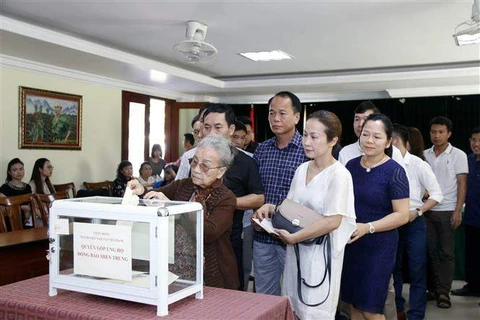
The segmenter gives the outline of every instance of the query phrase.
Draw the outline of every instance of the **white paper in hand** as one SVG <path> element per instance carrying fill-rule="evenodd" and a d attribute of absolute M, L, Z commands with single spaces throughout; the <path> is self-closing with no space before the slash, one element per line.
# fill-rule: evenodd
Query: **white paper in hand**
<path fill-rule="evenodd" d="M 137 206 L 139 203 L 139 197 L 135 194 L 133 192 L 129 187 L 126 187 L 126 188 L 122 201 L 121 205 Z"/>
<path fill-rule="evenodd" d="M 260 222 L 260 220 L 256 218 L 252 218 L 252 220 L 258 224 L 260 226 L 266 231 L 269 233 L 273 233 L 273 234 L 277 235 L 279 234 L 275 231 L 271 221 L 272 220 L 264 219 Z"/>

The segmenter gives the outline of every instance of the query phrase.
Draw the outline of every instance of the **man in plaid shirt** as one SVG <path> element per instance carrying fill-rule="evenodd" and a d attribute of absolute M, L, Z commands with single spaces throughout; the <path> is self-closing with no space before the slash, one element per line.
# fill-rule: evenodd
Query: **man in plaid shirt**
<path fill-rule="evenodd" d="M 302 163 L 308 160 L 305 155 L 302 144 L 302 135 L 296 131 L 295 126 L 300 119 L 302 108 L 299 98 L 291 92 L 280 92 L 269 100 L 269 114 L 268 118 L 271 130 L 276 136 L 258 145 L 253 157 L 257 162 L 265 191 L 265 203 L 278 204 L 286 198 L 296 169 Z M 285 259 L 285 245 L 279 240 L 273 238 L 258 229 L 254 231 L 253 256 L 256 293 L 276 295 L 281 295 L 281 280 L 283 272 Z"/>

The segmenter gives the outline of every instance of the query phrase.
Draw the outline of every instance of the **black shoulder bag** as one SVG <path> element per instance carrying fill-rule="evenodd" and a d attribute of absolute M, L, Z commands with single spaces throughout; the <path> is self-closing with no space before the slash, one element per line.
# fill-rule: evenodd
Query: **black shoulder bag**
<path fill-rule="evenodd" d="M 307 283 L 305 279 L 301 277 L 299 244 L 295 244 L 294 247 L 297 265 L 297 288 L 300 301 L 307 306 L 314 307 L 321 305 L 328 299 L 331 287 L 331 244 L 330 233 L 322 236 L 315 238 L 302 241 L 302 244 L 307 245 L 324 245 L 323 255 L 325 260 L 325 270 L 322 279 L 318 284 L 312 285 Z M 297 203 L 289 199 L 285 199 L 281 204 L 276 207 L 275 213 L 272 218 L 272 224 L 275 228 L 287 230 L 288 232 L 293 233 L 297 232 L 319 219 L 320 215 L 315 211 L 303 205 Z M 322 285 L 328 277 L 329 285 L 327 296 L 320 302 L 316 304 L 307 304 L 303 299 L 301 287 L 302 284 L 310 288 L 316 288 Z"/>

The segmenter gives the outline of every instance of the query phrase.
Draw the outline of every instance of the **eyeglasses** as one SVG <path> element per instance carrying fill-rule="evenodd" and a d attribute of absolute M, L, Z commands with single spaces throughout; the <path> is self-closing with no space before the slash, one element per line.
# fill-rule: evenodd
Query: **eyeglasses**
<path fill-rule="evenodd" d="M 208 165 L 204 163 L 200 163 L 196 160 L 193 158 L 192 158 L 188 160 L 192 169 L 196 168 L 197 166 L 198 165 L 201 171 L 205 173 L 212 169 L 216 169 L 224 167 L 224 166 L 213 167 L 209 167 Z"/>
<path fill-rule="evenodd" d="M 49 169 L 53 170 L 54 168 L 54 166 L 50 166 L 52 165 L 48 166 L 47 165 L 47 169 Z"/>

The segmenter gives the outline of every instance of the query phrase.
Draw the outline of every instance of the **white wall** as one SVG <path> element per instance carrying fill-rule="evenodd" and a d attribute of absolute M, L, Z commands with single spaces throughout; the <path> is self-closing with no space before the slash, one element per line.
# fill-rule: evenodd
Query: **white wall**
<path fill-rule="evenodd" d="M 13 158 L 18 157 L 24 162 L 26 171 L 24 182 L 29 181 L 33 165 L 36 159 L 46 156 L 55 168 L 52 179 L 52 183 L 63 183 L 73 181 L 78 189 L 83 188 L 82 181 L 93 181 L 114 180 L 116 172 L 116 167 L 120 161 L 121 147 L 121 90 L 101 86 L 44 74 L 1 67 L 0 72 L 1 89 L 0 94 L 0 182 L 5 181 L 7 164 Z M 83 96 L 82 137 L 82 147 L 81 151 L 59 150 L 19 149 L 18 127 L 19 119 L 19 86 L 23 86 L 69 93 Z"/>

